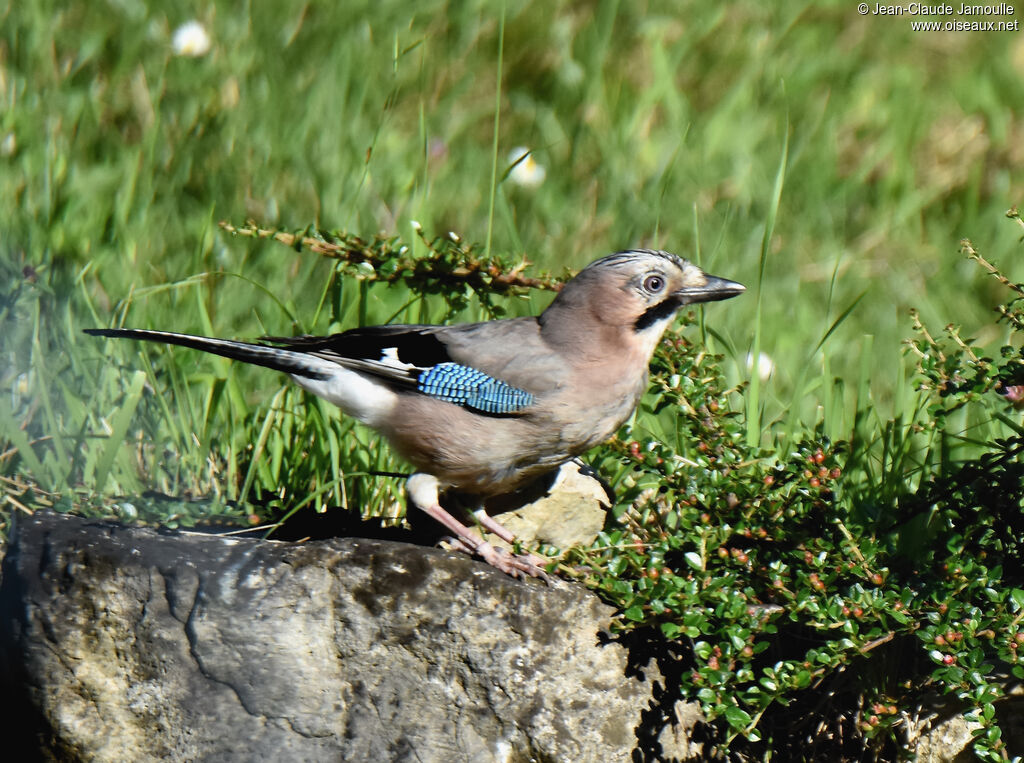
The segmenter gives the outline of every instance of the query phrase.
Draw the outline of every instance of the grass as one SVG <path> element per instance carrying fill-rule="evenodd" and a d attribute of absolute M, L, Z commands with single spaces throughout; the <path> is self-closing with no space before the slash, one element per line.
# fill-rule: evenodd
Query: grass
<path fill-rule="evenodd" d="M 823 416 L 830 435 L 847 438 L 867 398 L 881 421 L 898 414 L 911 398 L 899 342 L 912 331 L 907 309 L 917 307 L 926 324 L 981 326 L 999 297 L 992 282 L 958 255 L 955 243 L 969 231 L 1014 279 L 1014 233 L 992 222 L 1021 196 L 1019 104 L 1024 47 L 1014 34 L 912 33 L 903 19 L 860 17 L 845 3 L 686 7 L 672 3 L 567 5 L 508 2 L 501 14 L 488 3 L 397 5 L 284 2 L 260 11 L 245 3 L 211 3 L 198 16 L 211 32 L 213 49 L 201 59 L 174 56 L 168 43 L 174 26 L 192 16 L 192 5 L 9 3 L 0 10 L 1 165 L 2 378 L 7 438 L 24 461 L 4 455 L 4 473 L 30 473 L 47 490 L 117 495 L 148 488 L 248 496 L 282 477 L 294 448 L 272 433 L 289 425 L 329 436 L 324 458 L 345 455 L 345 474 L 397 466 L 369 433 L 357 430 L 281 386 L 283 379 L 190 354 L 86 342 L 79 329 L 113 322 L 233 336 L 334 330 L 361 322 L 467 320 L 483 315 L 475 300 L 453 313 L 442 300 L 334 276 L 330 261 L 265 243 L 231 238 L 215 226 L 221 218 L 301 229 L 310 224 L 362 234 L 398 235 L 416 256 L 427 252 L 411 221 L 432 237 L 449 231 L 559 274 L 621 247 L 660 246 L 699 259 L 708 270 L 758 287 L 757 294 L 709 309 L 703 320 L 735 383 L 747 379 L 746 354 L 757 346 L 774 360 L 775 373 L 750 400 L 750 435 L 770 446 Z M 548 174 L 539 188 L 517 187 L 501 173 L 509 150 L 529 145 Z M 355 494 L 340 471 L 332 476 L 331 501 L 393 500 L 391 488 Z M 537 292 L 506 301 L 510 315 L 537 311 L 548 298 Z M 254 442 L 269 460 L 253 458 Z"/>

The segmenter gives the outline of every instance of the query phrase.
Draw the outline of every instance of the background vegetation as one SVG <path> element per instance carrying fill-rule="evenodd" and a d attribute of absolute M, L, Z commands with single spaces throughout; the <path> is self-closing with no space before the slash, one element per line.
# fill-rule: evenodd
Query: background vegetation
<path fill-rule="evenodd" d="M 565 274 L 612 250 L 638 245 L 668 248 L 751 287 L 750 294 L 699 313 L 659 363 L 653 394 L 629 429 L 592 459 L 621 492 L 624 526 L 575 559 L 594 565 L 588 582 L 623 608 L 622 627 L 653 628 L 695 666 L 678 691 L 701 701 L 735 754 L 760 755 L 810 737 L 854 741 L 834 754 L 898 750 L 925 690 L 948 691 L 982 722 L 978 750 L 1004 758 L 991 704 L 1009 660 L 1024 597 L 1013 539 L 972 531 L 1020 521 L 1019 476 L 1014 469 L 1019 416 L 993 392 L 998 377 L 1013 383 L 1017 323 L 993 321 L 993 308 L 1016 295 L 958 250 L 964 235 L 1013 282 L 1019 279 L 1019 226 L 1002 213 L 1022 198 L 1024 37 L 1014 33 L 913 33 L 908 19 L 860 16 L 853 3 L 506 3 L 280 2 L 260 8 L 244 3 L 41 2 L 0 5 L 0 438 L 1 520 L 42 505 L 185 525 L 212 516 L 245 522 L 299 506 L 341 506 L 395 518 L 405 509 L 398 481 L 367 475 L 403 469 L 375 437 L 266 372 L 195 354 L 86 339 L 84 327 L 118 324 L 240 337 L 340 330 L 360 323 L 458 321 L 539 311 L 551 297 L 544 289 L 501 289 L 487 280 L 454 288 L 421 276 L 494 255 L 506 271 L 528 257 L 527 275 Z M 369 252 L 377 268 L 226 233 L 216 222 L 249 218 L 268 228 L 338 230 L 359 261 Z M 786 732 L 770 710 L 832 679 L 834 727 Z M 211 48 L 200 57 L 176 54 L 173 30 L 193 17 L 209 31 Z M 546 173 L 540 185 L 517 183 L 508 153 L 526 145 Z M 846 677 L 883 675 L 888 664 L 918 665 L 899 685 Z M 986 492 L 962 475 L 972 467 L 1000 479 Z M 771 356 L 771 377 L 750 373 L 750 352 Z M 797 656 L 776 651 L 794 630 L 809 646 Z M 652 586 L 650 569 L 675 569 L 671 591 Z M 916 330 L 910 307 L 945 347 Z M 737 592 L 767 608 L 748 615 Z M 942 340 L 940 327 L 951 321 L 965 329 Z M 920 352 L 905 355 L 902 341 L 913 334 Z M 430 263 L 416 275 L 400 263 Z M 668 474 L 663 464 L 698 464 Z"/>

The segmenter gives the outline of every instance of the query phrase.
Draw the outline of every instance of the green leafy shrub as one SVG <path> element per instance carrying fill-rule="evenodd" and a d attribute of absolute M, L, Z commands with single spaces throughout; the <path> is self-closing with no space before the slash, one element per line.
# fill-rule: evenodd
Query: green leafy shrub
<path fill-rule="evenodd" d="M 1012 333 L 998 360 L 985 357 L 951 326 L 936 341 L 914 316 L 918 337 L 908 344 L 917 359 L 921 403 L 912 421 L 890 423 L 869 442 L 856 432 L 850 443 L 833 443 L 811 432 L 789 453 L 765 452 L 748 446 L 735 391 L 727 388 L 717 361 L 678 332 L 668 335 L 652 364 L 654 395 L 643 404 L 652 415 L 666 412 L 675 430 L 645 437 L 627 428 L 604 459 L 604 471 L 615 470 L 621 498 L 617 528 L 607 530 L 591 549 L 573 551 L 588 584 L 620 608 L 618 628 L 629 631 L 660 631 L 662 673 L 676 678 L 678 696 L 697 701 L 714 728 L 713 742 L 743 759 L 854 760 L 869 755 L 890 759 L 912 753 L 917 730 L 912 721 L 939 697 L 975 722 L 974 751 L 984 760 L 1007 760 L 996 710 L 1010 678 L 1024 679 L 1018 652 L 1024 648 L 1024 465 L 1024 433 L 996 392 L 1019 404 L 1024 376 L 1021 350 L 1011 341 L 1024 323 L 1024 293 L 965 243 L 965 251 L 1013 291 L 1013 299 L 998 311 Z M 956 412 L 966 408 L 989 425 L 1002 421 L 1011 435 L 976 439 L 956 430 Z M 973 448 L 973 457 L 953 459 L 954 444 Z"/>

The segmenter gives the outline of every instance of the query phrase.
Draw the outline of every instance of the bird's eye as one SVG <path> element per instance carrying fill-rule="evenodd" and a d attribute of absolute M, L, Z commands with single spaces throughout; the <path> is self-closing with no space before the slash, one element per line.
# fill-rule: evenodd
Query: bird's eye
<path fill-rule="evenodd" d="M 644 279 L 643 286 L 645 290 L 651 293 L 658 293 L 665 287 L 665 279 L 659 275 L 649 275 Z"/>

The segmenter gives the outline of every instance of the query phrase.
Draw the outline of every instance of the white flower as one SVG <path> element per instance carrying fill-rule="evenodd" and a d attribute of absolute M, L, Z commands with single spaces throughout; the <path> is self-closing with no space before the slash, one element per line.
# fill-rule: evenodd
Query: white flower
<path fill-rule="evenodd" d="M 172 41 L 172 46 L 175 54 L 180 56 L 201 57 L 208 53 L 211 47 L 211 40 L 205 28 L 197 20 L 191 20 L 181 25 L 175 30 Z"/>
<path fill-rule="evenodd" d="M 508 177 L 515 184 L 523 187 L 532 188 L 536 187 L 544 182 L 546 175 L 546 169 L 535 161 L 530 150 L 525 147 L 517 147 L 509 155 L 509 164 L 514 165 L 510 171 Z"/>
<path fill-rule="evenodd" d="M 766 382 L 772 375 L 775 368 L 774 363 L 768 354 L 760 351 L 756 365 L 756 371 L 761 381 Z M 748 353 L 746 357 L 746 366 L 749 371 L 753 371 L 755 366 L 754 357 L 752 353 Z"/>

